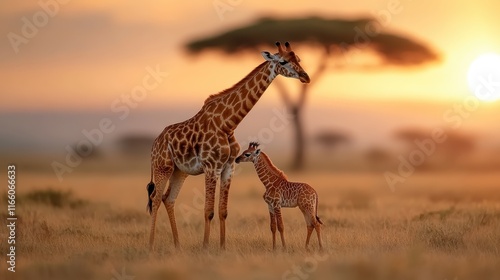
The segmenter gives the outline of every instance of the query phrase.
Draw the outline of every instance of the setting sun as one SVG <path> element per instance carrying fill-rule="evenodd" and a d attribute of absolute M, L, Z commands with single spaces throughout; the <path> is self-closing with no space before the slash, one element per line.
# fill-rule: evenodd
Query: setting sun
<path fill-rule="evenodd" d="M 500 73 L 500 55 L 495 53 L 489 53 L 478 56 L 470 65 L 467 78 L 469 87 L 472 93 L 479 99 L 485 101 L 497 101 L 500 97 L 500 88 L 498 84 Z"/>

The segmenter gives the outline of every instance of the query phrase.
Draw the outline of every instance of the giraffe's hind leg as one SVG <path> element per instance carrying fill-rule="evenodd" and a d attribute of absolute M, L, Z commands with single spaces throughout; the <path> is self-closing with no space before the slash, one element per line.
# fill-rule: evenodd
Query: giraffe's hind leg
<path fill-rule="evenodd" d="M 307 235 L 305 245 L 306 250 L 308 250 L 308 246 L 310 241 L 311 233 L 312 235 L 313 230 L 316 230 L 318 237 L 320 250 L 321 248 L 322 250 L 322 246 L 320 234 L 320 224 L 317 220 L 315 215 L 314 214 L 313 209 L 309 209 L 312 207 L 302 207 L 300 208 L 304 216 L 307 228 Z"/>
<path fill-rule="evenodd" d="M 318 197 L 316 192 L 315 195 L 315 202 L 313 206 L 314 212 L 311 212 L 312 216 L 313 225 L 316 231 L 318 240 L 319 247 L 320 251 L 323 251 L 323 249 L 321 237 L 321 226 L 323 223 L 320 219 L 317 214 L 318 202 Z"/>
<path fill-rule="evenodd" d="M 301 207 L 300 208 L 301 212 L 303 213 L 306 224 L 307 230 L 307 235 L 305 245 L 306 250 L 308 250 L 309 240 L 310 242 L 310 237 L 314 228 L 314 227 L 312 223 L 312 217 L 310 212 L 309 209 L 308 209 Z"/>
<path fill-rule="evenodd" d="M 323 249 L 321 237 L 320 230 L 321 232 L 321 227 L 320 223 L 316 223 L 315 228 L 317 234 L 319 246 L 320 250 L 322 251 Z"/>
<path fill-rule="evenodd" d="M 162 200 L 164 204 L 168 214 L 169 219 L 173 237 L 174 246 L 177 248 L 179 247 L 179 242 L 178 233 L 176 225 L 175 214 L 174 209 L 175 201 L 185 180 L 188 175 L 179 170 L 180 169 L 175 168 L 170 178 L 168 187 L 167 192 L 163 195 Z"/>
<path fill-rule="evenodd" d="M 154 246 L 155 230 L 158 211 L 160 205 L 162 201 L 163 191 L 170 176 L 172 172 L 173 168 L 171 165 L 166 167 L 158 168 L 153 169 L 153 189 L 150 196 L 151 204 L 151 214 L 152 218 L 151 223 L 149 243 L 149 247 L 150 251 L 153 251 Z M 148 193 L 150 189 L 148 184 Z"/>
<path fill-rule="evenodd" d="M 154 177 L 154 181 L 157 182 L 154 188 L 156 189 L 152 193 L 150 197 L 151 201 L 151 230 L 149 236 L 149 247 L 150 251 L 153 251 L 155 236 L 156 223 L 156 219 L 158 215 L 158 208 L 160 207 L 164 190 L 167 183 L 168 179 L 172 173 L 171 169 L 167 168 L 166 170 L 161 172 L 155 173 Z"/>

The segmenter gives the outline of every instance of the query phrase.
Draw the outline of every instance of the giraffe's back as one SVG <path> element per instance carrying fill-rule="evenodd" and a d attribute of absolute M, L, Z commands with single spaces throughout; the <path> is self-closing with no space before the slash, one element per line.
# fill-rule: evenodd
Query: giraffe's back
<path fill-rule="evenodd" d="M 282 201 L 282 207 L 291 207 L 308 208 L 312 206 L 315 206 L 316 202 L 317 194 L 315 190 L 309 185 L 305 183 L 295 182 L 287 182 L 282 190 L 282 195 L 281 193 Z"/>
<path fill-rule="evenodd" d="M 197 175 L 202 174 L 207 166 L 216 169 L 221 169 L 224 163 L 228 160 L 230 151 L 228 136 L 214 125 L 210 120 L 204 120 L 201 124 L 198 115 L 185 121 L 167 126 L 157 139 L 156 141 L 160 141 L 164 142 L 163 148 L 166 154 L 170 155 L 177 168 L 190 175 Z"/>

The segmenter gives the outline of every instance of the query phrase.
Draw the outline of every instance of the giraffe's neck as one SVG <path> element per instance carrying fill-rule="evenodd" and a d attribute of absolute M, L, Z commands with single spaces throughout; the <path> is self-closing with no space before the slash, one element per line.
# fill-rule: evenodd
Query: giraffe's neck
<path fill-rule="evenodd" d="M 263 152 L 261 152 L 257 159 L 254 163 L 255 168 L 259 178 L 266 188 L 270 187 L 274 182 L 282 180 L 288 180 L 285 174 L 273 164 L 269 157 Z"/>
<path fill-rule="evenodd" d="M 210 96 L 205 102 L 204 108 L 206 113 L 217 122 L 220 122 L 220 127 L 227 132 L 234 131 L 239 124 L 257 102 L 276 76 L 275 69 L 275 64 L 265 61 L 258 66 L 239 82 L 232 87 L 223 91 L 218 94 Z"/>

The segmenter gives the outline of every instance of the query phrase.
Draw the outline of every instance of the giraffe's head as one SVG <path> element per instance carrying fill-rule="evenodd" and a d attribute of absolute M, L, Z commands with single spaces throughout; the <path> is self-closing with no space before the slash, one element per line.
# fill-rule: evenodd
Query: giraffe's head
<path fill-rule="evenodd" d="M 285 47 L 282 46 L 280 42 L 276 42 L 276 46 L 278 47 L 278 53 L 272 54 L 270 52 L 264 51 L 262 52 L 263 58 L 272 63 L 273 63 L 274 69 L 276 75 L 280 74 L 286 77 L 297 78 L 303 83 L 309 83 L 310 79 L 307 73 L 303 69 L 299 63 L 300 59 L 292 50 L 289 42 L 285 42 Z"/>
<path fill-rule="evenodd" d="M 235 159 L 236 164 L 237 163 L 244 162 L 255 162 L 258 157 L 259 156 L 261 151 L 258 149 L 259 143 L 255 142 L 251 142 L 249 145 L 248 149 L 242 152 L 242 154 Z"/>

